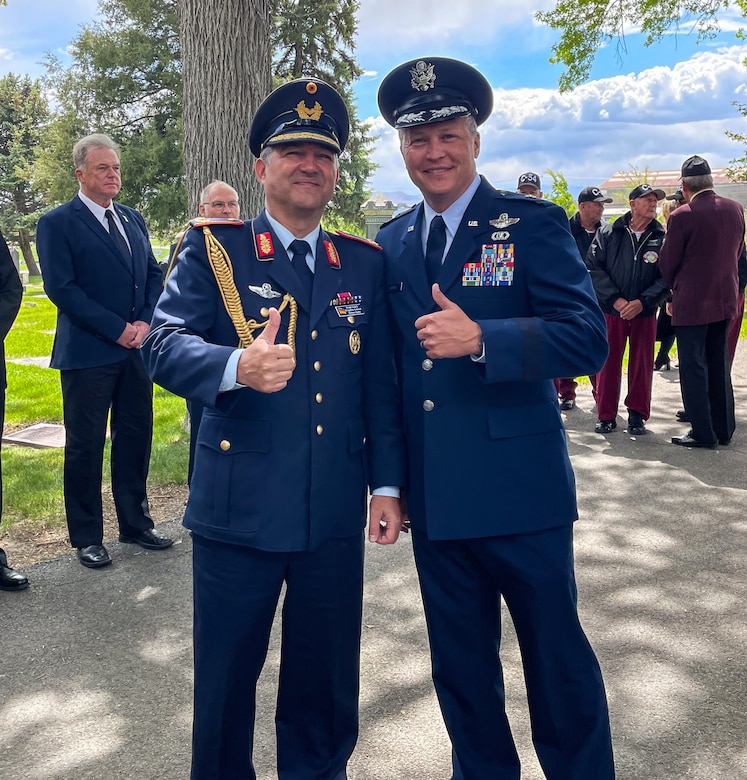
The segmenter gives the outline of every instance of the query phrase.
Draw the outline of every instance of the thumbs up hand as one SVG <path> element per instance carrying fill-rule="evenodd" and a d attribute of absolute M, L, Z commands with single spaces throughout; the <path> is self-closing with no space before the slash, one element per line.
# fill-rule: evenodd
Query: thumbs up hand
<path fill-rule="evenodd" d="M 429 358 L 455 358 L 464 356 L 481 354 L 482 332 L 480 327 L 475 321 L 471 320 L 459 306 L 442 293 L 438 284 L 432 286 L 432 298 L 441 310 L 418 317 L 414 324 L 417 331 L 417 337 Z"/>
<path fill-rule="evenodd" d="M 277 309 L 270 308 L 268 318 L 268 323 L 259 337 L 242 351 L 237 368 L 237 382 L 260 392 L 271 393 L 285 388 L 293 373 L 295 366 L 295 358 L 292 348 L 287 344 L 276 344 L 275 340 L 280 327 L 281 319 Z"/>

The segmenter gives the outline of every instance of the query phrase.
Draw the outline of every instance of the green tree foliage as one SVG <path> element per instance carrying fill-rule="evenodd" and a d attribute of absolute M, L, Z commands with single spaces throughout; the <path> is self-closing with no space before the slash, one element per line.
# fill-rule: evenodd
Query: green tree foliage
<path fill-rule="evenodd" d="M 621 60 L 626 52 L 625 29 L 639 26 L 647 47 L 659 41 L 664 34 L 686 22 L 689 30 L 696 32 L 699 42 L 713 38 L 719 30 L 718 14 L 730 6 L 727 0 L 558 0 L 552 11 L 536 12 L 536 19 L 561 32 L 561 38 L 552 48 L 551 62 L 562 64 L 567 68 L 558 81 L 562 92 L 587 81 L 598 49 L 614 40 Z M 743 15 L 747 14 L 747 0 L 736 0 L 736 6 L 741 8 Z"/>
<path fill-rule="evenodd" d="M 274 52 L 273 71 L 276 84 L 304 76 L 316 77 L 330 84 L 342 95 L 347 105 L 351 124 L 351 130 L 347 147 L 340 160 L 340 175 L 335 197 L 325 217 L 325 223 L 331 227 L 354 227 L 360 232 L 364 227 L 364 218 L 359 208 L 370 195 L 365 184 L 376 168 L 369 157 L 374 142 L 369 136 L 370 126 L 359 121 L 351 85 L 363 74 L 354 57 L 357 23 L 355 14 L 359 7 L 359 0 L 274 0 L 274 22 L 272 43 Z"/>
<path fill-rule="evenodd" d="M 122 146 L 123 191 L 120 200 L 144 212 L 154 231 L 166 233 L 185 220 L 186 200 L 183 183 L 181 108 L 180 47 L 176 27 L 176 0 L 100 0 L 101 21 L 85 27 L 72 44 L 73 65 L 64 68 L 53 57 L 48 60 L 48 80 L 60 109 L 43 138 L 43 150 L 38 167 L 38 178 L 53 202 L 69 199 L 78 190 L 71 160 L 72 145 L 81 136 L 95 132 L 107 133 Z"/>
<path fill-rule="evenodd" d="M 37 177 L 51 203 L 70 199 L 77 188 L 71 161 L 73 143 L 88 132 L 106 132 L 122 146 L 123 189 L 121 200 L 143 212 L 153 232 L 171 235 L 188 217 L 183 155 L 181 53 L 177 0 L 99 0 L 101 20 L 85 27 L 72 44 L 73 65 L 64 68 L 53 57 L 48 59 L 48 82 L 60 107 L 44 135 L 41 158 L 37 164 Z M 362 74 L 353 57 L 358 0 L 322 0 L 321 4 L 303 0 L 273 0 L 272 48 L 275 54 L 273 68 L 275 84 L 304 75 L 316 76 L 334 85 L 346 99 L 353 118 L 350 141 L 341 161 L 340 178 L 328 223 L 362 224 L 360 207 L 368 195 L 364 185 L 375 168 L 368 158 L 372 142 L 367 137 L 368 127 L 357 119 L 351 84 Z M 220 121 L 231 122 L 234 118 L 230 112 L 222 112 Z"/>
<path fill-rule="evenodd" d="M 32 171 L 41 131 L 48 118 L 48 109 L 39 80 L 32 81 L 28 76 L 18 76 L 11 73 L 0 79 L 0 228 L 7 239 L 18 242 L 30 273 L 38 275 L 38 268 L 32 253 L 29 238 L 44 207 L 44 203 L 34 184 Z"/>
<path fill-rule="evenodd" d="M 720 30 L 718 16 L 730 8 L 737 8 L 743 17 L 747 17 L 747 0 L 664 0 L 557 0 L 555 7 L 550 11 L 534 14 L 539 21 L 561 32 L 560 40 L 553 46 L 550 62 L 564 65 L 566 69 L 559 78 L 560 91 L 566 91 L 585 82 L 588 78 L 598 50 L 610 42 L 615 41 L 618 58 L 622 61 L 626 53 L 625 28 L 638 27 L 645 37 L 644 45 L 649 46 L 659 41 L 665 33 L 680 29 L 680 25 L 687 25 L 687 32 L 696 34 L 698 43 L 713 39 Z M 742 157 L 733 161 L 729 173 L 735 179 L 747 180 L 747 152 Z M 728 137 L 747 146 L 747 135 L 727 132 Z M 747 117 L 747 106 L 735 104 L 742 115 Z M 743 40 L 747 35 L 743 27 L 736 34 Z"/>
<path fill-rule="evenodd" d="M 551 177 L 553 183 L 550 193 L 546 196 L 548 200 L 552 201 L 563 208 L 569 218 L 577 211 L 576 201 L 570 191 L 566 177 L 561 173 L 548 169 L 544 172 Z"/>

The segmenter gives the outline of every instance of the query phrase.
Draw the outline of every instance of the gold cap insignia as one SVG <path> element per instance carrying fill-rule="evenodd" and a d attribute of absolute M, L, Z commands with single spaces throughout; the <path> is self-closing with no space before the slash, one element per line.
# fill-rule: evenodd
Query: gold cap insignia
<path fill-rule="evenodd" d="M 305 103 L 302 99 L 296 106 L 295 109 L 300 119 L 307 120 L 319 121 L 323 112 L 322 107 L 317 100 L 312 108 L 307 108 Z"/>

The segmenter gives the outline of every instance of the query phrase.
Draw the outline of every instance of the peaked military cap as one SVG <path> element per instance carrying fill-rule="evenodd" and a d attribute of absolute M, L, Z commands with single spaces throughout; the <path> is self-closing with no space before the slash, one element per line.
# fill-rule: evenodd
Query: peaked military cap
<path fill-rule="evenodd" d="M 383 117 L 389 124 L 398 129 L 448 120 L 471 115 L 479 125 L 488 118 L 493 108 L 493 91 L 487 79 L 473 67 L 457 60 L 438 57 L 430 57 L 408 61 L 396 67 L 383 79 L 378 92 L 378 104 Z"/>
<path fill-rule="evenodd" d="M 711 169 L 709 163 L 703 158 L 697 155 L 693 155 L 683 162 L 681 169 L 681 177 L 689 177 L 707 175 L 711 174 Z"/>
<path fill-rule="evenodd" d="M 282 143 L 303 142 L 317 143 L 327 147 L 339 154 L 344 150 L 349 134 L 349 120 L 346 105 L 337 91 L 323 81 L 313 78 L 301 78 L 282 85 L 267 96 L 256 111 L 250 127 L 249 144 L 251 152 L 258 158 L 265 147 Z"/>

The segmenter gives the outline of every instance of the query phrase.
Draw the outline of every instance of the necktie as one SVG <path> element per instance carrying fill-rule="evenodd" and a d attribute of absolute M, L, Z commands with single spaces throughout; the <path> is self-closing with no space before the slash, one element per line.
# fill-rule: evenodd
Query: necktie
<path fill-rule="evenodd" d="M 426 271 L 430 285 L 436 281 L 441 268 L 446 241 L 446 232 L 444 220 L 440 215 L 436 215 L 431 222 L 426 247 Z"/>
<path fill-rule="evenodd" d="M 108 223 L 109 233 L 123 257 L 125 259 L 129 261 L 132 257 L 130 249 L 124 237 L 120 231 L 115 221 L 114 216 L 110 209 L 105 210 L 105 215 Z"/>
<path fill-rule="evenodd" d="M 300 240 L 295 240 L 290 243 L 290 248 L 292 252 L 292 263 L 296 272 L 307 291 L 310 293 L 313 285 L 313 274 L 306 261 L 307 254 L 310 252 L 310 246 L 306 241 Z"/>

